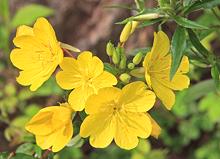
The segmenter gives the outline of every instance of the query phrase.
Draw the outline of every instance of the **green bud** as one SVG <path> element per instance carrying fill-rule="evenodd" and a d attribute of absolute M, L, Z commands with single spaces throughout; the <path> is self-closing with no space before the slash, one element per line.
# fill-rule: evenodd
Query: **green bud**
<path fill-rule="evenodd" d="M 137 53 L 134 57 L 133 60 L 132 60 L 135 65 L 137 65 L 142 61 L 143 57 L 143 56 L 142 52 Z"/>
<path fill-rule="evenodd" d="M 108 56 L 112 56 L 114 51 L 115 51 L 114 45 L 109 41 L 106 46 L 106 52 Z"/>
<path fill-rule="evenodd" d="M 121 60 L 119 66 L 120 69 L 125 69 L 126 67 L 127 58 L 126 58 L 125 54 L 122 54 L 121 56 Z"/>
<path fill-rule="evenodd" d="M 135 64 L 134 63 L 130 63 L 126 66 L 129 67 L 127 68 L 131 70 L 135 68 Z"/>
<path fill-rule="evenodd" d="M 124 74 L 121 74 L 119 78 L 120 78 L 121 81 L 125 83 L 129 83 L 129 82 L 131 78 L 132 77 L 128 74 L 126 73 L 122 73 Z"/>
<path fill-rule="evenodd" d="M 144 78 L 145 74 L 145 71 L 143 67 L 139 67 L 139 68 L 134 69 L 130 71 L 130 75 L 131 75 L 138 78 Z"/>
<path fill-rule="evenodd" d="M 112 60 L 114 64 L 118 64 L 120 61 L 121 51 L 119 47 L 117 47 L 115 51 L 114 51 L 112 56 Z"/>
<path fill-rule="evenodd" d="M 134 17 L 133 20 L 139 21 L 150 20 L 159 18 L 161 15 L 157 13 L 149 13 L 140 15 Z"/>

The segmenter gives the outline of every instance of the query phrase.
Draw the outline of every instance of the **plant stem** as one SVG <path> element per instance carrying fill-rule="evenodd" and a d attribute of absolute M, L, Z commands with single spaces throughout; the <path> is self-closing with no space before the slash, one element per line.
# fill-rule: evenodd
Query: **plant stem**
<path fill-rule="evenodd" d="M 40 159 L 46 159 L 49 154 L 51 151 L 50 147 L 49 149 L 46 150 L 43 154 Z"/>

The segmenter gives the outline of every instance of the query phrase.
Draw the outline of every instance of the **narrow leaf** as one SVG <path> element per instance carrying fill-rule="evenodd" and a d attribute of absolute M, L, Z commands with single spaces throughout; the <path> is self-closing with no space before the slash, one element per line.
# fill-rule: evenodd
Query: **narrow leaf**
<path fill-rule="evenodd" d="M 217 6 L 220 5 L 220 0 L 199 0 L 201 1 L 197 1 L 192 4 L 193 5 L 187 6 L 184 10 L 184 14 L 186 15 L 191 12 L 196 10 L 203 9 L 209 9 Z"/>
<path fill-rule="evenodd" d="M 27 5 L 19 9 L 13 18 L 11 23 L 12 27 L 16 27 L 23 24 L 28 25 L 32 24 L 38 17 L 44 17 L 52 15 L 54 12 L 53 10 L 47 7 L 41 5 L 35 4 L 29 4 L 31 5 Z"/>
<path fill-rule="evenodd" d="M 199 39 L 195 33 L 194 33 L 192 29 L 187 29 L 190 40 L 193 45 L 200 54 L 205 58 L 207 58 L 209 53 L 209 51 L 203 46 L 199 40 Z"/>
<path fill-rule="evenodd" d="M 157 23 L 163 20 L 163 18 L 157 18 L 159 19 L 155 19 L 142 22 L 138 27 L 139 28 L 140 28 L 152 25 Z"/>
<path fill-rule="evenodd" d="M 211 74 L 214 81 L 217 89 L 219 89 L 220 85 L 220 69 L 219 71 L 218 67 L 216 63 L 213 67 L 212 65 L 211 72 Z"/>
<path fill-rule="evenodd" d="M 174 19 L 176 22 L 178 24 L 186 28 L 199 29 L 209 29 L 207 27 L 199 24 L 195 22 L 179 16 L 175 16 L 177 17 L 174 17 Z"/>
<path fill-rule="evenodd" d="M 171 50 L 172 60 L 170 74 L 170 79 L 171 81 L 173 77 L 178 69 L 182 59 L 184 50 L 186 46 L 186 38 L 185 29 L 183 27 L 179 26 L 177 27 L 172 39 L 171 44 Z"/>

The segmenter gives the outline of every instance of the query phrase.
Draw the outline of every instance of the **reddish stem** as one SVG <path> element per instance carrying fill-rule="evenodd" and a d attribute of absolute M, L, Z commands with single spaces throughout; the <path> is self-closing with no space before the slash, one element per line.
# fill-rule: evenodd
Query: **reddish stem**
<path fill-rule="evenodd" d="M 65 53 L 71 57 L 73 57 L 73 54 L 72 56 L 71 51 L 70 53 L 67 49 L 63 48 L 62 49 L 64 52 Z"/>
<path fill-rule="evenodd" d="M 46 150 L 43 154 L 40 159 L 46 159 L 50 152 L 51 152 L 51 148 L 50 148 Z"/>

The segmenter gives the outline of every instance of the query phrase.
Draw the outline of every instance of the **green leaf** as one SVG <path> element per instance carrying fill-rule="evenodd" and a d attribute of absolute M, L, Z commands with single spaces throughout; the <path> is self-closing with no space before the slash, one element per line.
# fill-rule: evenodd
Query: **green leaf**
<path fill-rule="evenodd" d="M 138 27 L 139 28 L 140 28 L 152 25 L 157 23 L 163 20 L 163 18 L 157 18 L 159 19 L 155 19 L 142 22 Z"/>
<path fill-rule="evenodd" d="M 208 9 L 218 6 L 220 3 L 220 1 L 218 0 L 199 0 L 201 1 L 197 1 L 193 3 L 193 4 L 189 6 L 184 9 L 184 13 L 185 15 L 193 11 L 200 9 Z"/>
<path fill-rule="evenodd" d="M 205 112 L 208 116 L 211 122 L 219 122 L 220 120 L 219 115 L 220 117 L 220 111 L 219 106 L 220 100 L 219 95 L 213 92 L 209 93 L 199 102 L 199 111 L 201 112 Z"/>
<path fill-rule="evenodd" d="M 8 20 L 9 16 L 9 0 L 0 0 L 0 17 L 1 15 L 4 20 Z"/>
<path fill-rule="evenodd" d="M 79 134 L 77 135 L 71 139 L 69 143 L 68 142 L 67 147 L 72 147 L 72 146 L 76 148 L 79 148 L 83 145 L 84 141 L 80 136 Z"/>
<path fill-rule="evenodd" d="M 30 104 L 32 105 L 28 105 L 28 106 L 24 111 L 24 112 L 26 116 L 31 118 L 33 116 L 40 110 L 40 107 L 39 106 L 35 104 Z"/>
<path fill-rule="evenodd" d="M 206 95 L 207 93 L 215 91 L 216 87 L 215 88 L 214 80 L 210 79 L 212 80 L 207 80 L 200 82 L 199 83 L 194 85 L 189 88 L 188 89 L 186 94 L 185 95 L 185 99 L 184 99 L 186 103 L 189 103 L 193 101 L 197 100 L 202 97 Z"/>
<path fill-rule="evenodd" d="M 17 153 L 16 155 L 11 158 L 12 159 L 35 159 L 35 158 L 29 155 L 28 155 L 21 153 Z"/>
<path fill-rule="evenodd" d="M 132 17 L 128 17 L 130 18 L 127 18 L 121 21 L 114 23 L 117 24 L 122 25 L 128 23 Z"/>
<path fill-rule="evenodd" d="M 31 143 L 25 143 L 21 145 L 16 149 L 16 153 L 22 153 L 28 155 L 32 155 L 33 154 L 35 149 L 35 145 Z"/>
<path fill-rule="evenodd" d="M 16 27 L 20 25 L 29 25 L 33 23 L 38 17 L 44 17 L 52 15 L 54 12 L 53 10 L 47 7 L 41 5 L 35 4 L 29 4 L 31 5 L 27 5 L 19 9 L 13 18 L 11 23 L 12 27 Z"/>
<path fill-rule="evenodd" d="M 56 95 L 62 95 L 63 91 L 57 84 L 55 78 L 48 78 L 50 79 L 46 81 L 38 90 L 35 94 L 35 96 L 48 96 L 53 94 Z"/>
<path fill-rule="evenodd" d="M 6 26 L 0 24 L 0 50 L 2 48 L 6 54 L 9 50 L 9 33 L 7 28 L 6 27 Z"/>
<path fill-rule="evenodd" d="M 187 29 L 190 40 L 193 45 L 200 54 L 205 58 L 207 58 L 210 53 L 209 52 L 201 43 L 199 40 L 199 39 L 195 33 L 194 33 L 192 29 Z"/>
<path fill-rule="evenodd" d="M 179 16 L 175 16 L 174 19 L 176 22 L 178 24 L 186 28 L 199 29 L 209 29 L 205 26 L 201 25 L 196 22 L 190 20 Z"/>
<path fill-rule="evenodd" d="M 119 72 L 119 70 L 110 64 L 108 63 L 104 63 L 104 70 L 105 70 L 113 74 L 113 75 L 117 75 Z"/>
<path fill-rule="evenodd" d="M 40 158 L 42 155 L 42 149 L 37 145 L 35 145 L 34 150 L 35 154 L 33 155 L 37 158 Z"/>
<path fill-rule="evenodd" d="M 220 69 L 219 71 L 218 67 L 216 63 L 213 67 L 212 65 L 211 72 L 211 74 L 213 79 L 215 82 L 216 88 L 219 89 L 220 87 Z"/>
<path fill-rule="evenodd" d="M 9 153 L 7 152 L 0 152 L 0 159 L 7 159 L 9 155 Z"/>
<path fill-rule="evenodd" d="M 179 26 L 176 29 L 171 42 L 171 50 L 172 60 L 170 74 L 170 79 L 171 81 L 173 77 L 178 69 L 182 59 L 184 50 L 186 46 L 186 38 L 185 29 L 183 27 Z"/>

